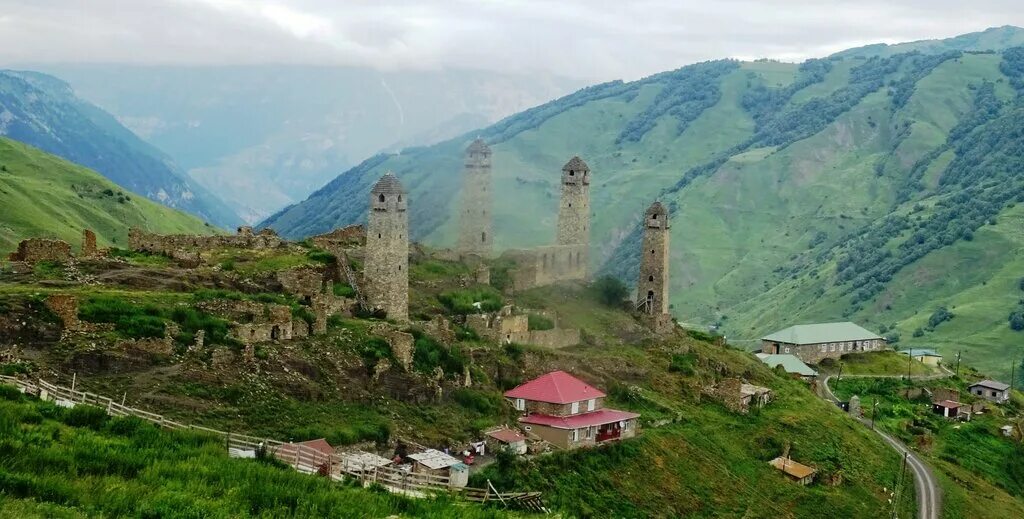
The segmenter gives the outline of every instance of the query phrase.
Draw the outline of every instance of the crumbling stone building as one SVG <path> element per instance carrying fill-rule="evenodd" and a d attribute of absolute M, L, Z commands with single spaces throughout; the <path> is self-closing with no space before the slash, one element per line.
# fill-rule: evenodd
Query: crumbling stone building
<path fill-rule="evenodd" d="M 652 315 L 668 314 L 669 306 L 669 216 L 667 209 L 657 200 L 645 212 L 637 296 L 638 308 L 641 312 Z"/>
<path fill-rule="evenodd" d="M 561 168 L 561 193 L 555 245 L 538 247 L 531 249 L 507 251 L 503 256 L 513 259 L 517 266 L 510 273 L 513 290 L 521 290 L 565 280 L 581 280 L 587 278 L 589 258 L 590 214 L 590 168 L 579 156 L 575 156 Z"/>
<path fill-rule="evenodd" d="M 530 330 L 528 314 L 516 314 L 512 305 L 504 306 L 499 312 L 492 313 L 472 314 L 466 316 L 466 326 L 471 329 L 482 338 L 502 344 L 514 343 L 519 344 L 527 344 L 551 348 L 561 348 L 581 344 L 581 331 L 575 328 L 567 329 L 559 328 L 556 323 L 555 328 L 547 330 Z"/>
<path fill-rule="evenodd" d="M 20 241 L 16 252 L 12 253 L 8 256 L 9 261 L 17 261 L 31 263 L 43 261 L 48 261 L 65 262 L 72 258 L 70 244 L 62 240 L 35 238 L 31 238 Z"/>
<path fill-rule="evenodd" d="M 492 200 L 491 149 L 479 138 L 472 142 L 467 149 L 465 158 L 460 216 L 460 227 L 457 248 L 460 254 L 487 257 L 492 253 L 492 216 L 491 212 Z"/>
<path fill-rule="evenodd" d="M 371 189 L 365 252 L 364 273 L 367 303 L 371 309 L 383 310 L 388 318 L 400 321 L 408 321 L 408 280 L 409 248 L 407 202 L 404 191 L 398 179 L 392 172 L 387 172 Z"/>

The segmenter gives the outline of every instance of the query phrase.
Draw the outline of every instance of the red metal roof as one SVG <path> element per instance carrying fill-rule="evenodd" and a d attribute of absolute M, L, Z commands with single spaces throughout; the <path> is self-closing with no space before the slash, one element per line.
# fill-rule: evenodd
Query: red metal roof
<path fill-rule="evenodd" d="M 504 393 L 506 397 L 560 404 L 564 404 L 606 396 L 604 393 L 567 373 L 563 371 L 554 371 L 527 382 Z"/>
<path fill-rule="evenodd" d="M 561 417 L 536 413 L 520 418 L 520 423 L 542 425 L 562 429 L 574 429 L 584 427 L 601 425 L 619 421 L 639 418 L 639 414 L 611 409 L 602 409 L 597 411 L 576 415 Z"/>
<path fill-rule="evenodd" d="M 487 432 L 487 435 L 495 439 L 505 443 L 513 443 L 526 440 L 526 436 L 517 431 L 505 428 L 504 428 L 493 431 Z"/>

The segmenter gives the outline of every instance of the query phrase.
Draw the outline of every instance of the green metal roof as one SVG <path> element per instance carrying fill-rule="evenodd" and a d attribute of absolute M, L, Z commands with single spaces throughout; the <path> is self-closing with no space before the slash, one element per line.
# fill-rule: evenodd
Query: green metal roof
<path fill-rule="evenodd" d="M 817 376 L 817 372 L 811 368 L 797 357 L 791 354 L 774 354 L 758 353 L 756 356 L 763 362 L 773 369 L 781 364 L 787 373 L 795 373 L 804 376 Z"/>
<path fill-rule="evenodd" d="M 851 322 L 836 322 L 834 323 L 826 323 L 795 325 L 762 338 L 762 340 L 781 343 L 800 345 L 861 340 L 882 339 L 882 337 Z"/>

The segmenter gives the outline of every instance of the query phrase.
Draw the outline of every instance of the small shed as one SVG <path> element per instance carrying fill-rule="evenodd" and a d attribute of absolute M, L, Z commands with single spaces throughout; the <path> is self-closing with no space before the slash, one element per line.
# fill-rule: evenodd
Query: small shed
<path fill-rule="evenodd" d="M 770 461 L 769 464 L 782 472 L 800 485 L 807 485 L 812 482 L 816 473 L 816 469 L 792 460 L 787 457 L 781 456 Z"/>
<path fill-rule="evenodd" d="M 456 458 L 435 449 L 429 449 L 408 456 L 414 463 L 412 472 L 450 478 L 449 482 L 451 486 L 463 487 L 468 483 L 469 467 Z"/>
<path fill-rule="evenodd" d="M 527 453 L 527 437 L 520 432 L 506 427 L 502 427 L 485 432 L 485 434 L 494 441 L 517 455 L 522 455 Z"/>
<path fill-rule="evenodd" d="M 946 418 L 955 419 L 962 415 L 966 415 L 969 420 L 969 406 L 959 402 L 951 400 L 943 400 L 933 403 L 933 413 L 937 414 Z"/>
<path fill-rule="evenodd" d="M 294 443 L 283 444 L 276 449 L 274 456 L 281 461 L 293 466 L 298 470 L 305 472 L 330 472 L 332 461 L 332 457 L 335 453 L 334 448 L 323 438 Z"/>
<path fill-rule="evenodd" d="M 740 388 L 742 405 L 745 409 L 750 407 L 761 408 L 772 400 L 774 396 L 772 390 L 769 388 L 746 383 L 742 383 Z"/>

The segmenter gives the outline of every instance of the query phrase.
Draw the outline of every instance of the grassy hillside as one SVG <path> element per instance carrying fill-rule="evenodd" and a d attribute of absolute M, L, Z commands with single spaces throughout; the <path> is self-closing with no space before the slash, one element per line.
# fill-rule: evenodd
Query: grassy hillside
<path fill-rule="evenodd" d="M 77 97 L 69 85 L 54 77 L 34 72 L 0 70 L 0 113 L 4 114 L 0 124 L 0 135 L 37 147 L 47 152 L 93 169 L 123 188 L 158 202 L 196 215 L 219 226 L 232 228 L 242 222 L 222 201 L 185 175 L 169 157 L 135 135 L 110 114 Z"/>
<path fill-rule="evenodd" d="M 0 365 L 0 372 L 44 376 L 68 384 L 74 372 L 77 387 L 107 395 L 126 395 L 127 403 L 186 422 L 285 440 L 326 438 L 333 444 L 371 450 L 390 456 L 398 441 L 459 450 L 494 424 L 515 423 L 516 413 L 501 398 L 502 391 L 555 368 L 569 371 L 608 392 L 607 405 L 642 413 L 642 436 L 611 447 L 537 457 L 528 462 L 501 462 L 481 474 L 499 486 L 542 491 L 546 503 L 566 516 L 814 517 L 823 513 L 844 517 L 878 516 L 888 513 L 886 490 L 895 479 L 900 458 L 877 437 L 816 396 L 805 384 L 769 369 L 752 356 L 701 333 L 675 332 L 657 337 L 632 315 L 602 303 L 596 287 L 573 284 L 531 290 L 506 298 L 485 286 L 465 286 L 467 266 L 416 255 L 411 266 L 410 314 L 418 319 L 440 314 L 454 320 L 451 302 L 485 292 L 496 306 L 511 303 L 524 310 L 554 312 L 561 327 L 580 327 L 584 344 L 558 350 L 525 345 L 497 345 L 455 324 L 455 337 L 447 344 L 423 332 L 422 321 L 403 328 L 415 336 L 412 366 L 405 370 L 375 328 L 386 324 L 371 318 L 331 318 L 326 334 L 300 340 L 256 344 L 251 362 L 240 359 L 240 344 L 224 335 L 227 323 L 206 313 L 197 302 L 238 299 L 293 305 L 293 315 L 303 315 L 302 302 L 275 292 L 265 279 L 266 272 L 242 268 L 246 251 L 234 250 L 236 267 L 227 271 L 215 263 L 187 271 L 146 263 L 107 265 L 99 260 L 87 263 L 103 285 L 58 286 L 48 282 L 44 273 L 6 277 L 0 285 L 0 322 L 25 321 L 31 324 L 0 333 L 14 334 L 20 346 L 17 362 Z M 281 514 L 301 514 L 325 501 L 367 499 L 371 510 L 402 505 L 378 496 L 331 495 L 320 483 L 293 481 L 265 467 L 222 460 L 206 441 L 188 436 L 180 448 L 142 454 L 155 462 L 144 467 L 132 460 L 132 449 L 162 445 L 144 432 L 141 447 L 128 437 L 109 447 L 105 438 L 114 426 L 102 422 L 88 434 L 107 455 L 98 460 L 72 444 L 71 454 L 56 455 L 76 436 L 59 424 L 64 415 L 46 416 L 43 426 L 62 430 L 57 440 L 18 453 L 0 484 L 9 504 L 42 516 L 54 506 L 80 513 L 134 514 L 188 498 L 225 516 L 255 506 L 278 506 L 271 498 L 252 503 L 263 474 L 285 487 L 280 501 L 292 504 L 294 493 L 306 488 L 312 495 Z M 773 388 L 777 398 L 767 407 L 744 416 L 729 411 L 701 390 L 728 375 Z M 82 321 L 113 324 L 110 331 L 60 338 L 59 327 L 41 307 L 41 299 L 52 293 L 77 294 Z M 788 481 L 766 463 L 785 451 L 820 470 L 818 482 L 805 488 Z M 172 320 L 180 326 L 169 351 L 144 351 L 122 341 L 131 338 L 162 336 Z M 34 464 L 48 456 L 61 461 L 42 475 L 31 475 Z M 86 480 L 71 479 L 53 493 L 47 485 L 76 469 Z M 171 484 L 147 490 L 146 481 L 167 471 Z M 130 468 L 135 480 L 105 467 L 108 458 Z M 188 349 L 199 329 L 205 330 L 206 343 L 199 352 Z M 914 508 L 910 498 L 898 504 L 903 515 Z M 205 467 L 194 479 L 187 474 L 197 463 Z M 82 488 L 111 489 L 84 496 Z M 193 454 L 200 449 L 198 462 L 179 459 Z M 234 285 L 247 292 L 223 290 Z M 464 385 L 467 370 L 473 385 Z"/>
<path fill-rule="evenodd" d="M 99 246 L 126 246 L 129 227 L 137 227 L 163 233 L 185 233 L 208 234 L 214 230 L 197 218 L 159 204 L 125 190 L 92 170 L 76 165 L 32 147 L 0 136 L 0 251 L 13 251 L 21 239 L 32 237 L 52 237 L 66 240 L 76 249 L 80 246 L 82 229 L 91 229 L 96 233 Z"/>
<path fill-rule="evenodd" d="M 221 438 L 188 432 L 160 430 L 146 421 L 131 417 L 109 418 L 102 409 L 83 406 L 67 409 L 48 403 L 28 400 L 11 386 L 1 386 L 0 395 L 0 450 L 5 458 L 0 473 L 0 517 L 20 518 L 137 517 L 351 517 L 354 509 L 360 517 L 382 517 L 397 514 L 419 517 L 503 517 L 512 515 L 442 500 L 412 500 L 388 493 L 367 491 L 358 487 L 332 483 L 325 479 L 304 475 L 276 462 L 228 458 Z"/>
<path fill-rule="evenodd" d="M 483 136 L 494 148 L 495 202 L 495 244 L 499 248 L 549 244 L 554 236 L 560 166 L 575 153 L 584 157 L 593 169 L 592 269 L 602 269 L 632 283 L 636 273 L 640 212 L 655 197 L 667 202 L 673 214 L 672 267 L 672 310 L 683 322 L 720 325 L 737 341 L 749 340 L 795 321 L 854 319 L 896 327 L 907 341 L 919 325 L 893 295 L 913 284 L 915 310 L 925 318 L 948 297 L 1007 269 L 1012 256 L 988 254 L 982 263 L 920 286 L 911 272 L 929 262 L 963 264 L 971 259 L 959 255 L 990 221 L 1001 221 L 1021 190 L 1015 175 L 1024 154 L 1013 137 L 1019 130 L 1020 50 L 1002 51 L 1024 41 L 1022 29 L 1006 27 L 945 40 L 863 49 L 801 64 L 720 61 L 697 64 L 634 82 L 597 85 L 446 143 L 376 157 L 340 176 L 309 198 L 264 222 L 289 236 L 303 236 L 362 219 L 369 187 L 385 170 L 395 170 L 409 191 L 413 235 L 439 247 L 454 244 L 462 150 L 472 137 Z M 991 346 L 978 337 L 974 362 L 1000 376 L 1008 375 L 1005 341 Z M 947 325 L 937 327 L 932 344 L 948 355 L 961 335 L 941 335 Z M 1004 308 L 989 319 L 993 325 L 1017 307 L 1000 303 Z M 1001 301 L 1017 300 L 1015 289 L 992 295 Z M 1002 341 L 1014 334 L 974 331 Z"/>

